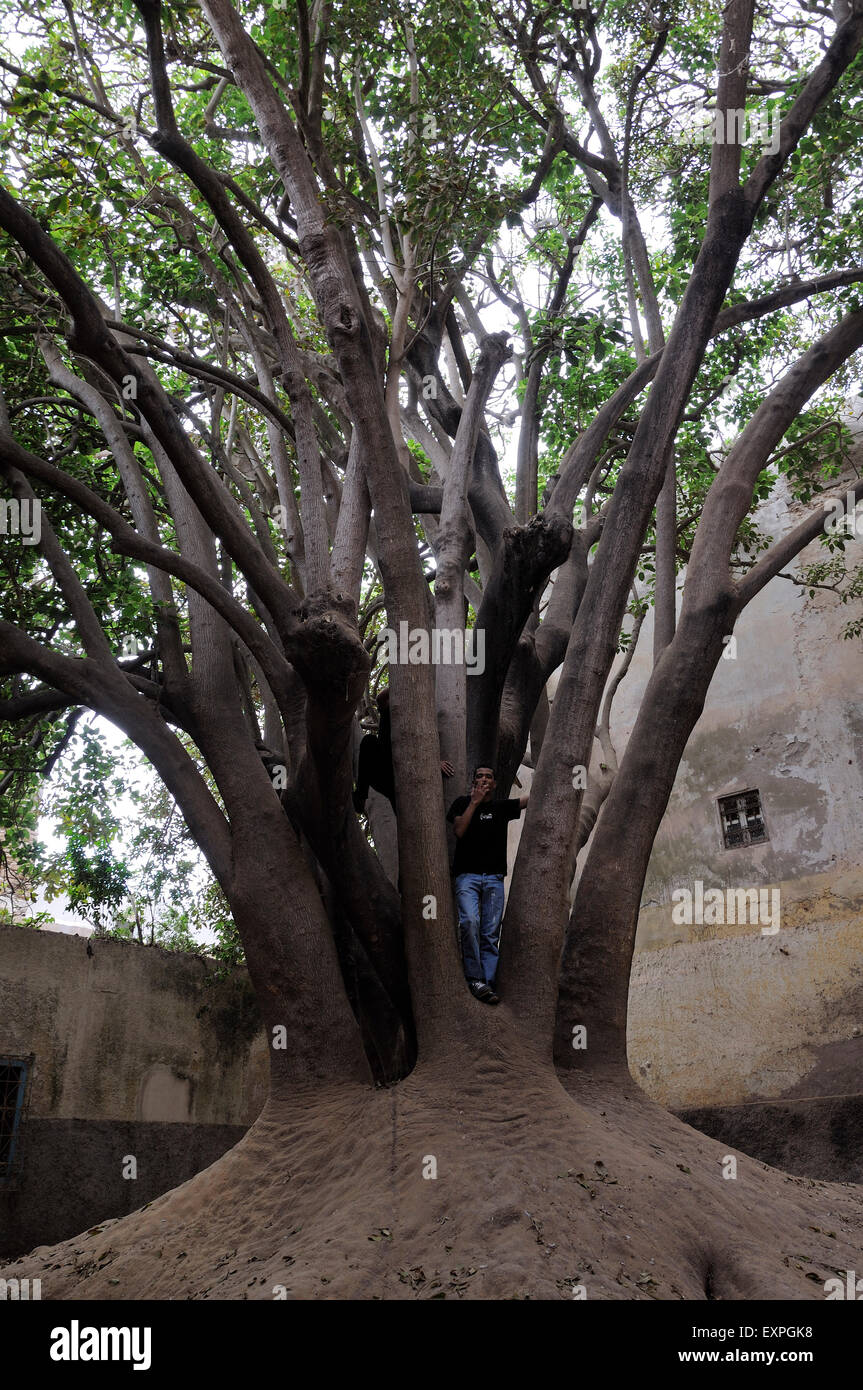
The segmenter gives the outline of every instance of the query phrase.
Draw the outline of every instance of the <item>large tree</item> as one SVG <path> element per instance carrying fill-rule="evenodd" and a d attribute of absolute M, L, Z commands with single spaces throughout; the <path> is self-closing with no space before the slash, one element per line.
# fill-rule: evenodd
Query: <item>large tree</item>
<path fill-rule="evenodd" d="M 176 1193 L 110 1229 L 102 1262 L 53 1274 L 48 1296 L 87 1289 L 108 1296 L 244 1293 L 248 1266 L 214 1274 L 224 1250 L 267 1261 L 258 1291 L 439 1292 L 430 1264 L 465 1258 L 452 1288 L 491 1296 L 583 1286 L 590 1296 L 800 1296 L 819 1293 L 796 1258 L 809 1210 L 783 1176 L 744 1164 L 739 1183 L 718 1182 L 719 1146 L 687 1129 L 641 1095 L 625 1065 L 632 946 L 648 859 L 691 730 L 725 644 L 746 604 L 824 530 L 819 493 L 842 464 L 838 408 L 863 341 L 860 160 L 862 0 L 844 6 L 838 24 L 820 4 L 26 2 L 0 62 L 5 79 L 1 192 L 4 405 L 0 416 L 0 473 L 22 516 L 42 504 L 38 545 L 5 535 L 0 665 L 7 801 L 28 806 L 86 710 L 97 711 L 138 745 L 171 795 L 233 914 L 271 1044 L 271 1097 L 241 1146 Z M 478 762 L 498 767 L 499 795 L 532 769 L 532 789 L 506 909 L 496 1011 L 471 998 L 460 976 L 444 815 L 443 758 L 455 765 L 454 796 Z M 391 691 L 398 876 L 388 866 L 386 815 L 359 818 L 351 802 L 359 717 L 383 678 Z M 654 664 L 634 729 L 619 757 L 609 732 L 614 694 L 646 608 L 654 607 Z M 395 633 L 473 628 L 484 669 L 394 659 L 384 668 L 383 624 Z M 789 536 L 765 545 L 751 521 L 780 470 L 811 511 Z M 810 1260 L 828 1273 L 838 1257 L 853 1263 L 853 1243 L 805 1236 Z M 834 1198 L 842 1222 L 860 1222 L 849 1194 Z M 708 138 L 692 138 L 699 111 L 714 112 Z M 594 1199 L 616 1182 L 616 1213 Z"/>

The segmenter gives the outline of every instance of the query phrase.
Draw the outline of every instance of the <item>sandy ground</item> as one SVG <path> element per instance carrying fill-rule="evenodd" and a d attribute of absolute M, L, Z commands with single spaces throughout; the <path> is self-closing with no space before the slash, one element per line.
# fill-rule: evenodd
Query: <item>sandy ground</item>
<path fill-rule="evenodd" d="M 42 1299 L 509 1299 L 824 1299 L 824 1280 L 863 1266 L 863 1187 L 791 1177 L 738 1153 L 736 1178 L 724 1178 L 729 1151 L 650 1102 L 635 1084 L 566 1077 L 567 1091 L 553 1073 L 502 1059 L 469 1065 L 462 1058 L 456 1074 L 421 1066 L 399 1086 L 385 1090 L 338 1088 L 303 1104 L 270 1106 L 237 1147 L 209 1168 L 139 1211 L 52 1247 L 40 1247 L 0 1273 L 42 1279 Z"/>

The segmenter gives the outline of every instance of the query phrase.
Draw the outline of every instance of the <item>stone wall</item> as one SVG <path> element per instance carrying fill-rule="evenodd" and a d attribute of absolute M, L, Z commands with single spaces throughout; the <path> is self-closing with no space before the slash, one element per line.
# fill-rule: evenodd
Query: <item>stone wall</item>
<path fill-rule="evenodd" d="M 80 938 L 22 928 L 0 927 L 0 1056 L 35 1055 L 27 1119 L 22 1136 L 20 1174 L 10 1189 L 0 1188 L 0 1256 L 9 1258 L 38 1244 L 62 1239 L 103 1219 L 127 1213 L 208 1165 L 240 1138 L 265 1103 L 267 1080 L 267 1050 L 251 985 L 243 970 L 222 981 L 212 960 L 126 942 Z M 136 1178 L 122 1176 L 135 1167 Z"/>

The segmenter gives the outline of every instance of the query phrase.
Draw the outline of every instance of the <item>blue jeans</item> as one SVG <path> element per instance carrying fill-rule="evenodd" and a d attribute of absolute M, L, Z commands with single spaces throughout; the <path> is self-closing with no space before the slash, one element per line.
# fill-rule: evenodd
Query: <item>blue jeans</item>
<path fill-rule="evenodd" d="M 500 925 L 504 907 L 504 876 L 499 874 L 483 874 L 463 873 L 455 877 L 455 897 L 458 913 L 464 973 L 467 980 L 479 980 L 493 986 L 498 964 L 498 950 L 500 935 Z"/>

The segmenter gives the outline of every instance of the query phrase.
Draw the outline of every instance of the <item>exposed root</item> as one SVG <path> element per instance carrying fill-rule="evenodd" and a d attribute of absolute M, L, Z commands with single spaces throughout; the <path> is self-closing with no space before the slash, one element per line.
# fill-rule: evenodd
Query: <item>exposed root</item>
<path fill-rule="evenodd" d="M 498 1058 L 451 1070 L 419 1066 L 399 1087 L 377 1092 L 356 1087 L 329 1091 L 303 1106 L 272 1103 L 237 1147 L 206 1171 L 137 1212 L 52 1248 L 42 1247 L 3 1273 L 42 1279 L 42 1298 L 498 1298 L 679 1299 L 824 1298 L 824 1280 L 860 1265 L 863 1193 L 859 1187 L 792 1178 L 738 1153 L 736 1179 L 723 1179 L 725 1149 L 650 1102 L 634 1083 L 555 1075 L 514 1059 Z"/>

